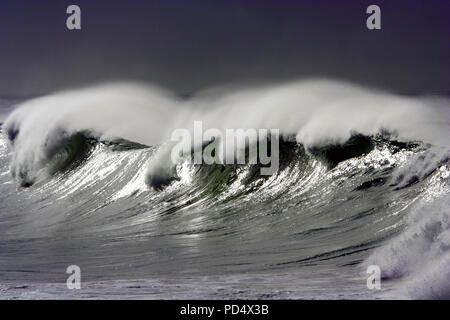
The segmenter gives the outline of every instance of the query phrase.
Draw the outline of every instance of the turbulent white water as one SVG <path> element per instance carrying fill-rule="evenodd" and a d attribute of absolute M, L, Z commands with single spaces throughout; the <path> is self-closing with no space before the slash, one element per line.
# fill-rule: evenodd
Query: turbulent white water
<path fill-rule="evenodd" d="M 442 145 L 448 145 L 448 124 L 449 115 L 448 100 L 435 98 L 404 98 L 342 83 L 316 80 L 235 92 L 211 90 L 186 101 L 182 101 L 159 89 L 140 85 L 122 84 L 109 85 L 64 92 L 31 100 L 24 103 L 7 118 L 4 126 L 7 132 L 20 131 L 15 140 L 15 149 L 13 165 L 15 171 L 25 171 L 35 176 L 46 159 L 48 149 L 59 143 L 62 134 L 70 134 L 83 130 L 90 130 L 100 133 L 104 138 L 119 137 L 148 145 L 157 145 L 170 139 L 171 133 L 178 128 L 191 129 L 195 120 L 202 120 L 204 128 L 217 128 L 221 130 L 237 128 L 278 128 L 284 135 L 294 134 L 298 142 L 306 146 L 346 141 L 354 131 L 367 135 L 377 134 L 382 129 L 398 133 L 399 139 L 416 140 Z"/>
<path fill-rule="evenodd" d="M 248 89 L 213 89 L 184 100 L 158 88 L 133 84 L 111 84 L 57 93 L 23 102 L 7 117 L 2 127 L 0 186 L 1 190 L 0 227 L 0 279 L 7 283 L 35 282 L 52 283 L 65 282 L 64 266 L 80 263 L 88 282 L 110 281 L 111 287 L 123 287 L 115 281 L 142 281 L 147 284 L 158 279 L 177 279 L 186 285 L 161 296 L 187 297 L 194 284 L 185 278 L 196 279 L 200 286 L 204 280 L 219 291 L 222 281 L 234 284 L 219 297 L 233 297 L 240 284 L 253 290 L 238 297 L 294 297 L 369 298 L 374 297 L 449 298 L 448 272 L 450 247 L 448 226 L 450 109 L 448 99 L 443 97 L 404 97 L 340 82 L 314 80 Z M 166 150 L 173 129 L 186 128 L 192 131 L 194 120 L 201 120 L 205 129 L 279 129 L 285 139 L 280 146 L 280 170 L 269 177 L 258 176 L 258 166 L 170 164 Z M 383 277 L 383 292 L 372 292 L 366 288 L 365 269 L 370 264 L 380 265 Z M 151 187 L 153 181 L 171 175 L 177 178 L 158 191 Z M 93 285 L 96 297 L 105 294 L 103 285 Z M 13 296 L 19 295 L 13 285 L 4 289 Z M 149 297 L 162 295 L 148 290 Z M 262 277 L 280 281 L 261 281 Z M 259 280 L 249 280 L 251 274 Z"/>

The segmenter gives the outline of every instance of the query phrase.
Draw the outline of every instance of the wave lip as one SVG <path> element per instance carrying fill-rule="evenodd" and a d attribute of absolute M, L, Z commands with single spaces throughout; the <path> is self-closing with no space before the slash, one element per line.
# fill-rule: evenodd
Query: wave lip
<path fill-rule="evenodd" d="M 184 101 L 167 92 L 154 87 L 135 84 L 121 84 L 105 85 L 57 93 L 48 96 L 32 99 L 21 104 L 6 119 L 4 126 L 13 149 L 12 171 L 24 180 L 34 181 L 47 161 L 53 145 L 60 145 L 64 135 L 71 137 L 80 132 L 97 132 L 106 140 L 118 137 L 148 146 L 159 146 L 169 141 L 171 133 L 178 128 L 192 129 L 192 124 L 199 119 L 208 128 L 217 128 L 223 132 L 228 128 L 257 129 L 275 128 L 280 130 L 282 136 L 295 136 L 297 142 L 312 150 L 321 150 L 329 159 L 338 157 L 346 152 L 345 147 L 336 152 L 319 148 L 329 145 L 349 143 L 354 131 L 364 136 L 372 136 L 386 131 L 398 133 L 398 140 L 415 140 L 440 145 L 448 145 L 450 115 L 446 98 L 403 97 L 364 88 L 337 81 L 309 80 L 249 90 L 223 91 L 206 91 Z M 165 182 L 165 178 L 154 172 L 155 181 Z M 332 166 L 338 162 L 330 161 Z M 369 145 L 364 152 L 370 151 Z"/>

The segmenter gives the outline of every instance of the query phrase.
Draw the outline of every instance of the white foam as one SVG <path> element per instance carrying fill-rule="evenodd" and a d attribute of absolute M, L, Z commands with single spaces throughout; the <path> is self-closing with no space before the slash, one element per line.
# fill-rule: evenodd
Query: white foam
<path fill-rule="evenodd" d="M 374 264 L 379 266 L 382 272 L 382 276 L 387 279 L 400 278 L 401 294 L 409 297 L 423 299 L 450 299 L 450 199 L 448 192 L 440 198 L 432 202 L 423 203 L 413 211 L 409 218 L 407 229 L 398 236 L 390 241 L 384 246 L 374 252 L 366 261 L 367 265 Z"/>
<path fill-rule="evenodd" d="M 6 119 L 5 130 L 20 129 L 14 144 L 13 171 L 36 175 L 45 163 L 48 143 L 56 143 L 62 131 L 69 133 L 87 129 L 97 131 L 107 137 L 120 137 L 149 145 L 157 145 L 169 139 L 172 132 L 178 128 L 192 129 L 194 120 L 202 120 L 204 128 L 217 128 L 221 130 L 238 128 L 249 129 L 280 129 L 282 134 L 296 135 L 297 141 L 309 145 L 326 143 L 330 141 L 342 142 L 349 138 L 353 130 L 368 135 L 377 133 L 381 128 L 398 132 L 400 139 L 420 140 L 438 145 L 448 145 L 450 115 L 449 100 L 444 98 L 402 97 L 337 81 L 311 80 L 258 88 L 233 90 L 227 89 L 206 91 L 188 100 L 181 100 L 166 91 L 154 87 L 129 83 L 118 83 L 56 93 L 24 102 Z"/>

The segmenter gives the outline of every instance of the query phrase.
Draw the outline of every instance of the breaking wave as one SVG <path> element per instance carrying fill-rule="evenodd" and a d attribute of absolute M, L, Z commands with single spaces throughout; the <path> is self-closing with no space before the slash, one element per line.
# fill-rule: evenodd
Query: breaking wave
<path fill-rule="evenodd" d="M 5 249 L 1 259 L 0 275 L 10 280 L 18 276 L 13 270 L 21 269 L 29 281 L 59 281 L 56 270 L 76 258 L 89 281 L 211 274 L 291 274 L 294 279 L 298 272 L 323 271 L 323 278 L 314 278 L 326 290 L 332 290 L 330 275 L 345 274 L 341 285 L 357 291 L 360 297 L 372 296 L 363 282 L 355 280 L 368 264 L 379 265 L 388 288 L 383 293 L 416 298 L 449 298 L 450 225 L 448 211 L 449 198 L 450 148 L 448 144 L 450 117 L 447 97 L 404 97 L 343 83 L 315 80 L 247 90 L 215 89 L 184 99 L 157 88 L 134 84 L 114 84 L 63 92 L 26 101 L 13 111 L 2 126 L 0 171 L 2 233 L 0 244 Z M 193 164 L 186 160 L 171 165 L 169 154 L 171 132 L 179 127 L 191 130 L 195 120 L 201 120 L 205 128 L 281 129 L 279 172 L 269 176 L 260 175 L 260 164 L 220 165 Z M 314 297 L 319 291 L 297 292 L 292 290 L 283 297 Z M 282 284 L 270 283 L 263 291 L 282 292 Z M 14 190 L 6 173 L 11 173 L 20 188 Z"/>

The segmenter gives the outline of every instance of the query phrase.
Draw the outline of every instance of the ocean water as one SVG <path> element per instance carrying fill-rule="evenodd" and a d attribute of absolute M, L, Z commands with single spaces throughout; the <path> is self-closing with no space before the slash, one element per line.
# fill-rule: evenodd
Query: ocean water
<path fill-rule="evenodd" d="M 389 298 L 434 299 L 450 298 L 450 193 L 449 100 L 445 97 L 403 97 L 341 82 L 309 81 L 243 90 L 210 90 L 184 100 L 158 88 L 128 83 L 96 86 L 27 100 L 12 108 L 6 103 L 0 141 L 0 299 L 84 298 L 194 299 L 298 299 L 385 299 Z M 170 163 L 167 151 L 171 132 L 176 128 L 191 128 L 193 120 L 201 120 L 208 128 L 276 128 L 281 130 L 279 171 L 270 176 L 259 175 L 259 165 L 192 164 L 187 159 L 176 165 Z M 68 290 L 66 267 L 77 264 L 81 270 L 81 290 Z M 381 290 L 368 290 L 366 269 L 370 265 L 380 266 Z M 154 188 L 155 177 L 164 182 Z"/>

